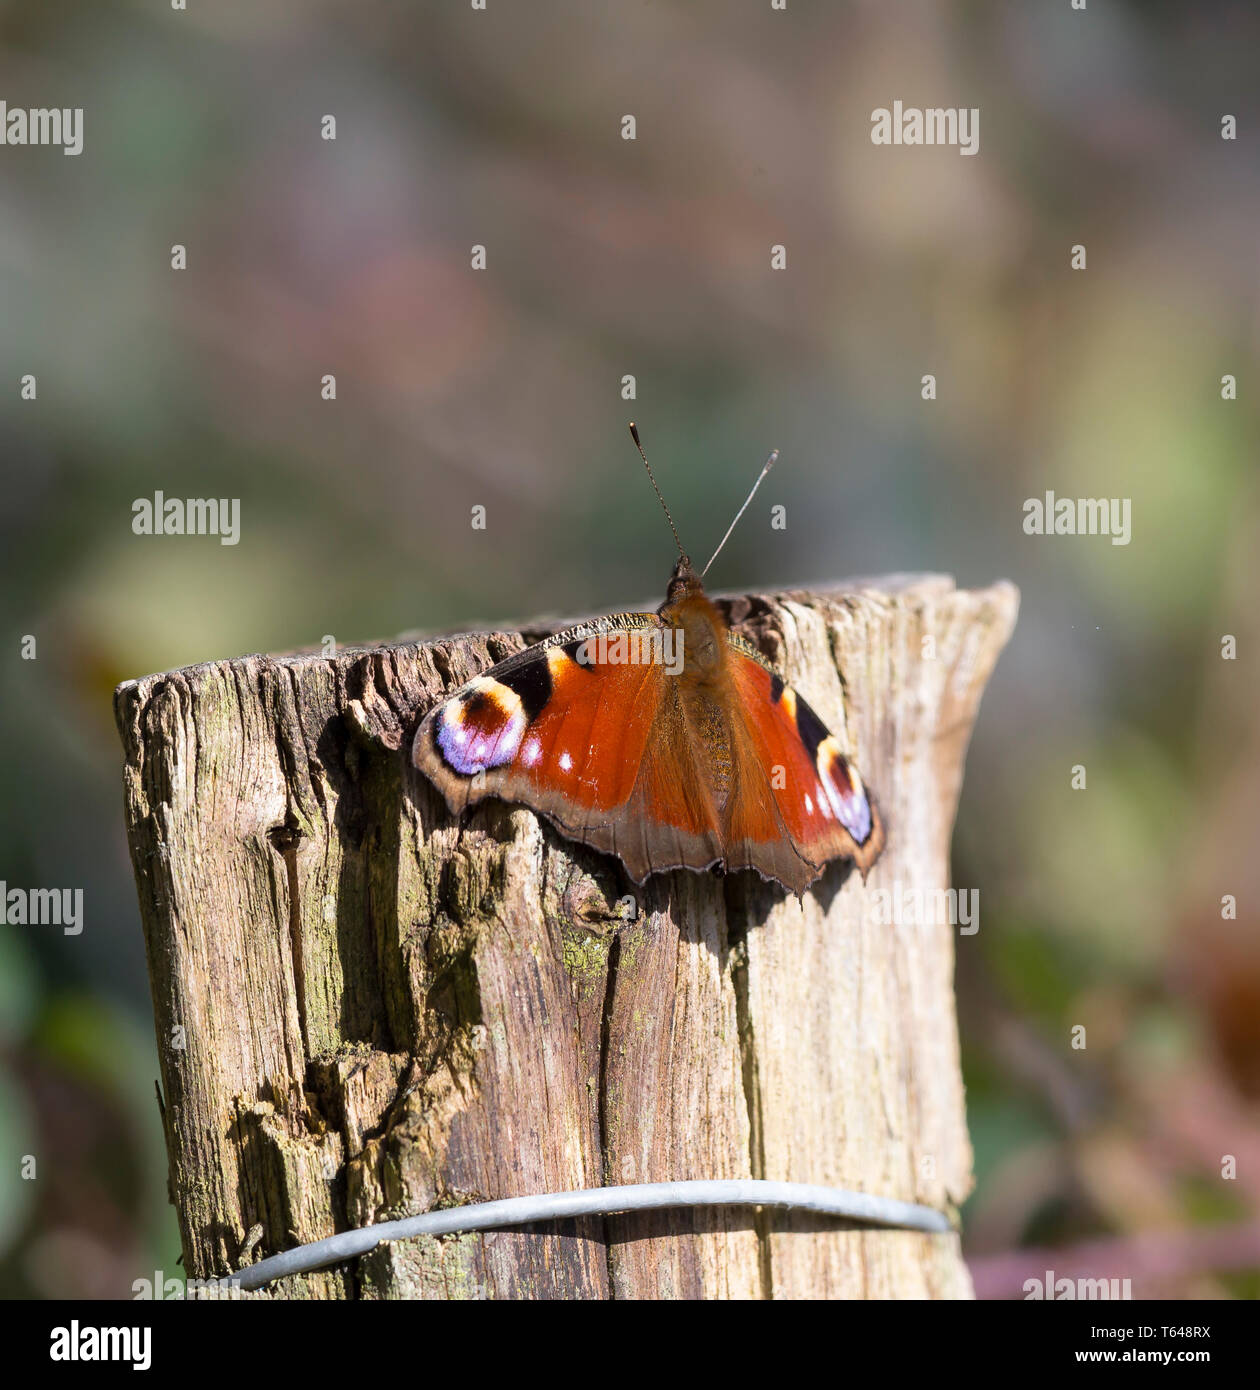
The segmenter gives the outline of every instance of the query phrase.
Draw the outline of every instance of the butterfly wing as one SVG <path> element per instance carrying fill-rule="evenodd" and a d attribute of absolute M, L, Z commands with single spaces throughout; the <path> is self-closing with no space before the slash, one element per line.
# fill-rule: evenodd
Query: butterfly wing
<path fill-rule="evenodd" d="M 798 892 L 817 877 L 826 863 L 838 858 L 851 858 L 864 876 L 883 849 L 884 835 L 878 812 L 855 767 L 807 703 L 741 638 L 728 634 L 728 667 L 734 687 L 738 777 L 726 809 L 724 836 L 728 868 L 750 867 Z"/>
<path fill-rule="evenodd" d="M 412 761 L 442 792 L 453 814 L 490 796 L 521 804 L 549 818 L 567 837 L 619 856 L 633 879 L 640 882 L 650 873 L 681 867 L 701 869 L 721 860 L 720 822 L 682 718 L 676 681 L 643 641 L 669 628 L 656 614 L 620 614 L 574 628 L 511 657 L 465 685 L 424 717 L 413 741 Z M 615 660 L 617 634 L 625 635 L 627 660 Z M 631 638 L 638 633 L 638 660 Z"/>

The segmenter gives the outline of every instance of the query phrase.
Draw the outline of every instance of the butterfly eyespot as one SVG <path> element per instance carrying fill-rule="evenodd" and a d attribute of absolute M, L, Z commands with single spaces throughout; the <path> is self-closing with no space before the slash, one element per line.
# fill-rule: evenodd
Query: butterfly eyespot
<path fill-rule="evenodd" d="M 474 777 L 492 768 L 504 765 L 514 758 L 528 722 L 522 699 L 508 684 L 482 677 L 440 709 L 435 723 L 434 738 L 445 765 L 461 776 Z"/>
<path fill-rule="evenodd" d="M 864 845 L 872 833 L 872 818 L 869 800 L 856 770 L 840 752 L 833 738 L 828 735 L 819 746 L 816 765 L 820 780 L 836 817 L 859 845 Z"/>

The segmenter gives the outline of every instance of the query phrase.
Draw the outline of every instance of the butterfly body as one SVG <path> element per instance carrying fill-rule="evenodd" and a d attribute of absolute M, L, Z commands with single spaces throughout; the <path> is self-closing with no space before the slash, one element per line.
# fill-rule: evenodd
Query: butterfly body
<path fill-rule="evenodd" d="M 665 602 L 656 614 L 634 613 L 595 619 L 517 654 L 469 682 L 426 715 L 414 736 L 412 762 L 440 789 L 453 815 L 490 796 L 525 805 L 548 818 L 568 837 L 619 857 L 636 883 L 667 869 L 750 869 L 800 894 L 832 859 L 852 858 L 864 875 L 884 846 L 879 816 L 855 769 L 814 713 L 750 645 L 730 633 L 685 555 L 673 570 Z"/>

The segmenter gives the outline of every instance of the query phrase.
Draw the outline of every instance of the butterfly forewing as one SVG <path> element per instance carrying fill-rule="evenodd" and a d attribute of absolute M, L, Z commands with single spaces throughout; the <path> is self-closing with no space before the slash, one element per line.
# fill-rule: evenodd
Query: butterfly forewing
<path fill-rule="evenodd" d="M 576 628 L 511 657 L 465 685 L 424 717 L 413 744 L 413 763 L 441 790 L 452 813 L 492 796 L 522 804 L 549 817 L 569 837 L 619 856 L 636 881 L 664 868 L 708 867 L 722 855 L 715 814 L 682 727 L 673 679 L 662 661 L 617 659 L 620 648 L 594 646 L 600 636 L 666 626 L 655 614 L 627 614 Z"/>
<path fill-rule="evenodd" d="M 523 651 L 479 675 L 429 712 L 419 727 L 413 747 L 413 761 L 443 792 L 452 812 L 491 796 L 521 801 L 575 826 L 589 813 L 610 812 L 629 797 L 661 694 L 652 681 L 649 667 L 585 663 L 580 645 L 612 621 L 602 622 L 573 630 Z M 658 621 L 651 615 L 624 615 L 630 619 Z"/>

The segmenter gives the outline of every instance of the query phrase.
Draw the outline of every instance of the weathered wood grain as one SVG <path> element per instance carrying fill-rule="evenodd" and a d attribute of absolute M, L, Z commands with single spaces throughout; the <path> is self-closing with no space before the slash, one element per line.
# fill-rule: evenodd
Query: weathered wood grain
<path fill-rule="evenodd" d="M 617 1182 L 753 1176 L 834 1184 L 942 1206 L 961 1201 L 971 1184 L 952 990 L 953 942 L 949 928 L 880 925 L 871 910 L 877 889 L 943 888 L 966 744 L 984 685 L 1014 622 L 1018 596 L 1009 585 L 961 593 L 944 577 L 914 577 L 824 592 L 727 599 L 731 621 L 784 670 L 857 760 L 883 811 L 890 843 L 867 883 L 837 864 L 799 901 L 746 875 L 672 873 L 635 887 L 612 859 L 571 845 L 527 811 L 491 802 L 456 825 L 433 789 L 407 766 L 406 743 L 420 716 L 444 692 L 540 635 L 541 629 L 283 657 L 251 656 L 143 678 L 120 686 L 115 705 L 124 747 L 127 821 L 153 987 L 171 1178 L 189 1275 L 205 1277 L 234 1269 L 251 1225 L 265 1229 L 254 1258 L 349 1227 L 460 1202 Z M 955 1237 L 855 1230 L 787 1215 L 723 1210 L 592 1218 L 539 1229 L 393 1243 L 336 1270 L 284 1280 L 272 1295 L 311 1298 L 964 1296 L 970 1291 Z"/>

